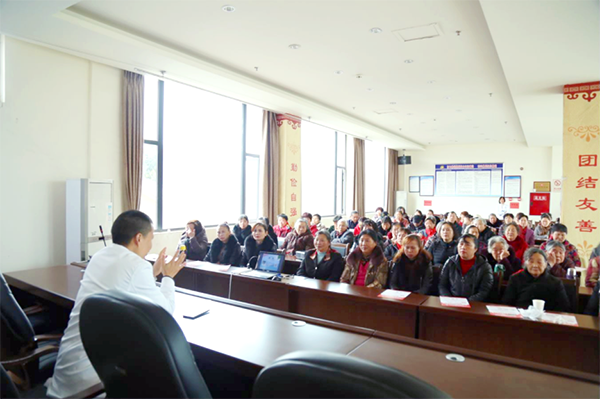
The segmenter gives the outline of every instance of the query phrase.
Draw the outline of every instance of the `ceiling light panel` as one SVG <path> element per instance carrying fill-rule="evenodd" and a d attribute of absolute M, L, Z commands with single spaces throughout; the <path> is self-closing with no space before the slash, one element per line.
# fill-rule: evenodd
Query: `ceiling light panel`
<path fill-rule="evenodd" d="M 401 29 L 393 31 L 394 35 L 400 40 L 404 42 L 407 42 L 433 38 L 438 37 L 442 35 L 441 29 L 437 23 L 426 25 Z"/>

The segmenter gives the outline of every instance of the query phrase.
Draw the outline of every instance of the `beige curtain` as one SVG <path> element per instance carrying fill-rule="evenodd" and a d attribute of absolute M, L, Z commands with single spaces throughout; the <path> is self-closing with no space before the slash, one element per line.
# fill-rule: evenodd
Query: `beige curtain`
<path fill-rule="evenodd" d="M 278 127 L 275 113 L 263 110 L 263 143 L 264 147 L 263 158 L 263 199 L 262 214 L 268 218 L 272 224 L 276 224 L 279 211 L 279 164 L 280 164 Z"/>
<path fill-rule="evenodd" d="M 390 215 L 393 215 L 395 211 L 396 196 L 396 192 L 398 189 L 398 152 L 399 151 L 387 148 L 388 167 L 387 176 L 388 176 L 387 183 L 387 208 Z"/>
<path fill-rule="evenodd" d="M 358 138 L 354 138 L 354 185 L 353 206 L 353 210 L 357 210 L 360 216 L 364 216 L 365 208 L 365 144 L 364 140 Z"/>
<path fill-rule="evenodd" d="M 123 130 L 125 162 L 125 210 L 140 210 L 143 171 L 143 117 L 144 79 L 142 75 L 127 71 L 124 71 L 123 110 Z"/>

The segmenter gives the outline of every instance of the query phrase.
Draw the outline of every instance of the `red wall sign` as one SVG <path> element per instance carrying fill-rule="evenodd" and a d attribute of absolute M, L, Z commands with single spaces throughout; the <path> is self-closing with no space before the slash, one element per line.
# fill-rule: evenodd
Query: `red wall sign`
<path fill-rule="evenodd" d="M 520 205 L 518 202 L 511 202 L 510 205 L 510 209 L 519 209 Z"/>
<path fill-rule="evenodd" d="M 529 215 L 539 216 L 543 213 L 548 213 L 550 210 L 550 193 L 530 193 L 530 208 Z"/>
<path fill-rule="evenodd" d="M 432 206 L 432 200 L 424 200 L 424 206 Z"/>

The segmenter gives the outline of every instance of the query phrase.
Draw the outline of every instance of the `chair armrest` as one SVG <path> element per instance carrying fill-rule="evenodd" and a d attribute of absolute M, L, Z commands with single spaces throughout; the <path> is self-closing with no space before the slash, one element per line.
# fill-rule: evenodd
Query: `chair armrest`
<path fill-rule="evenodd" d="M 40 342 L 52 340 L 61 340 L 63 336 L 63 334 L 39 334 L 41 335 L 36 335 L 34 338 L 35 341 Z"/>
<path fill-rule="evenodd" d="M 43 347 L 39 347 L 25 355 L 21 355 L 9 358 L 1 361 L 2 366 L 6 367 L 15 366 L 21 366 L 33 360 L 39 359 L 40 357 L 51 353 L 58 352 L 59 348 L 58 346 L 51 345 L 47 345 Z"/>
<path fill-rule="evenodd" d="M 48 308 L 42 305 L 37 304 L 32 306 L 31 306 L 24 309 L 23 310 L 26 315 L 32 315 L 36 314 L 41 313 L 48 310 Z"/>
<path fill-rule="evenodd" d="M 89 388 L 74 394 L 73 395 L 68 397 L 67 399 L 92 398 L 96 397 L 105 392 L 104 388 L 102 383 L 98 383 Z"/>

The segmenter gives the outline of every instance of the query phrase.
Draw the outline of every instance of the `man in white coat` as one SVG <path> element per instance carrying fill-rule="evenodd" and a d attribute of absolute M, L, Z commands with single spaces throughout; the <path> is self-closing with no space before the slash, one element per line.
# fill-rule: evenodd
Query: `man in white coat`
<path fill-rule="evenodd" d="M 82 304 L 91 295 L 113 289 L 144 296 L 173 314 L 174 309 L 175 287 L 173 278 L 183 268 L 182 264 L 185 259 L 185 254 L 178 251 L 169 263 L 165 262 L 165 249 L 162 250 L 154 266 L 144 259 L 152 247 L 154 232 L 151 219 L 142 212 L 131 210 L 123 213 L 115 220 L 111 232 L 114 243 L 94 255 L 86 269 L 61 343 L 53 376 L 46 383 L 48 396 L 62 398 L 70 396 L 98 384 L 100 380 L 86 354 L 81 340 L 79 328 L 79 317 Z M 164 276 L 160 288 L 155 284 L 155 279 L 161 272 Z"/>

